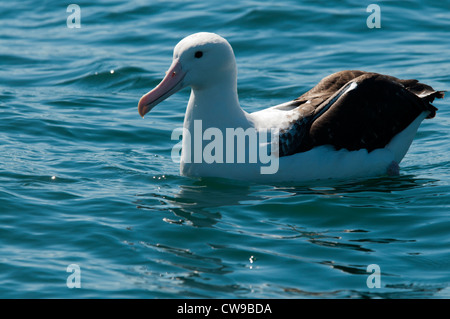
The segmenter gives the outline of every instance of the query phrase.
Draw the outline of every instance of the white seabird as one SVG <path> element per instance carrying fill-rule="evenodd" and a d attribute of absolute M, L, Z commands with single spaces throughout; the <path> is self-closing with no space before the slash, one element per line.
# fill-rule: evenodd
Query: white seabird
<path fill-rule="evenodd" d="M 184 121 L 180 171 L 182 175 L 201 177 L 211 176 L 253 181 L 302 181 L 333 178 L 353 178 L 398 173 L 398 165 L 408 150 L 421 122 L 426 118 L 433 118 L 437 109 L 431 104 L 435 98 L 442 98 L 445 94 L 415 80 L 402 80 L 391 76 L 355 70 L 338 72 L 324 78 L 312 89 L 292 101 L 247 114 L 240 106 L 237 90 L 237 67 L 233 49 L 225 39 L 214 33 L 201 32 L 189 36 L 181 40 L 174 49 L 172 64 L 160 84 L 141 98 L 137 109 L 142 117 L 156 105 L 184 87 L 192 87 Z M 251 130 L 259 133 L 257 143 L 259 148 L 252 148 Z M 239 144 L 237 134 L 242 132 L 249 144 Z M 271 141 L 264 140 L 262 132 L 273 132 Z M 260 149 L 268 145 L 269 157 Z M 260 152 L 259 157 L 251 156 L 255 152 Z M 233 140 L 219 141 L 228 137 Z"/>

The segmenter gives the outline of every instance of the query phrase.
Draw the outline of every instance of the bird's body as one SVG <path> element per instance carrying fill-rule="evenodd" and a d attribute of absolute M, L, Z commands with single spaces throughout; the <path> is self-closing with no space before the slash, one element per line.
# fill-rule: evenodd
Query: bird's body
<path fill-rule="evenodd" d="M 443 98 L 443 93 L 415 80 L 401 80 L 394 77 L 363 71 L 343 71 L 327 76 L 309 91 L 292 101 L 251 113 L 245 112 L 240 106 L 237 91 L 237 69 L 233 50 L 227 41 L 218 35 L 210 33 L 197 33 L 182 40 L 174 49 L 173 63 L 162 82 L 153 90 L 142 97 L 139 103 L 139 113 L 143 116 L 157 104 L 186 85 L 192 88 L 185 116 L 180 170 L 182 175 L 203 177 L 209 176 L 258 181 L 300 181 L 331 178 L 353 178 L 386 174 L 402 160 L 412 142 L 416 132 L 423 119 L 435 117 L 436 108 L 430 104 L 436 98 Z"/>

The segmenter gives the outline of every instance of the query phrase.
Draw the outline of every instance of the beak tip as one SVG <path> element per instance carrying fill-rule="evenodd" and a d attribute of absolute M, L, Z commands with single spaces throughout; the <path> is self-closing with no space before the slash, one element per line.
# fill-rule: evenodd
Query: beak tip
<path fill-rule="evenodd" d="M 149 109 L 147 105 L 145 105 L 140 101 L 138 105 L 138 112 L 141 117 L 144 118 L 145 114 L 149 111 Z"/>
<path fill-rule="evenodd" d="M 146 113 L 147 112 L 143 112 L 139 111 L 139 116 L 140 114 L 141 118 L 145 118 L 144 117 Z"/>

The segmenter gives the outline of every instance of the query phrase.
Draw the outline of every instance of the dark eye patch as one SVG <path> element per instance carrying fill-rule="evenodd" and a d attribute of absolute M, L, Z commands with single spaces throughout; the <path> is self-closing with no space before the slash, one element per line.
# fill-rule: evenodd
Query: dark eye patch
<path fill-rule="evenodd" d="M 197 58 L 201 58 L 203 56 L 203 52 L 201 51 L 196 51 L 194 55 L 196 59 Z"/>

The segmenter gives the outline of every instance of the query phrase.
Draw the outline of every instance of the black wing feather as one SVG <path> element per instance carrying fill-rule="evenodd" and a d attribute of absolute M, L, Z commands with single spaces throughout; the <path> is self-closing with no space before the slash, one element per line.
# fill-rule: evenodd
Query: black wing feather
<path fill-rule="evenodd" d="M 292 123 L 291 127 L 280 134 L 280 156 L 285 156 L 309 150 L 316 146 L 325 145 L 331 145 L 338 149 L 344 148 L 351 151 L 365 148 L 369 151 L 386 146 L 392 138 L 408 126 L 424 111 L 429 111 L 428 119 L 434 117 L 437 109 L 430 103 L 436 98 L 444 97 L 444 92 L 435 90 L 427 85 L 420 83 L 416 80 L 402 80 L 389 76 L 361 71 L 342 71 L 324 78 L 318 85 L 295 100 L 299 105 L 299 113 L 307 107 L 309 111 L 308 116 L 299 116 L 298 120 Z M 356 83 L 356 88 L 345 92 L 351 83 Z"/>

